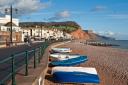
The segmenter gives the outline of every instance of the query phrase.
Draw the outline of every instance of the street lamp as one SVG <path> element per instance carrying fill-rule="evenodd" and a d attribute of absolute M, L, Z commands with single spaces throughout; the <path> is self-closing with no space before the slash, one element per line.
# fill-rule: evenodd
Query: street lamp
<path fill-rule="evenodd" d="M 41 41 L 43 36 L 42 35 L 42 30 L 44 27 L 45 26 L 41 26 Z"/>
<path fill-rule="evenodd" d="M 10 44 L 12 45 L 13 44 L 12 35 L 12 31 L 13 33 L 12 28 L 12 18 L 13 10 L 17 13 L 18 9 L 14 8 L 12 8 L 12 4 L 10 7 L 11 8 L 6 8 L 5 11 L 5 13 L 8 13 L 9 10 L 10 18 L 10 24 L 11 22 L 10 27 Z"/>

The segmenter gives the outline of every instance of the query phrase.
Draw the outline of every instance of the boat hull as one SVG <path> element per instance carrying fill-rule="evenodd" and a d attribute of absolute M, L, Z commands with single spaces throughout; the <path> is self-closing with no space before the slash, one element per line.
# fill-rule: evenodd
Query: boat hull
<path fill-rule="evenodd" d="M 71 66 L 83 63 L 88 60 L 88 57 L 86 56 L 81 56 L 79 57 L 66 60 L 55 61 L 51 61 L 50 66 Z"/>
<path fill-rule="evenodd" d="M 97 72 L 96 74 L 90 73 L 89 74 L 87 70 L 87 72 L 83 72 L 75 70 L 74 71 L 72 67 L 71 70 L 72 68 L 72 71 L 68 71 L 58 70 L 57 72 L 57 69 L 54 73 L 53 71 L 53 76 L 55 81 L 61 83 L 98 83 L 96 84 L 100 83 L 100 80 L 98 74 L 97 76 Z M 81 68 L 77 68 L 78 70 Z M 93 69 L 91 70 L 95 70 L 95 71 L 97 70 Z"/>
<path fill-rule="evenodd" d="M 54 80 L 58 82 L 65 83 L 99 83 L 99 77 L 97 75 L 84 73 L 80 72 L 57 72 L 53 74 Z M 68 76 L 67 77 L 67 75 L 68 75 Z"/>

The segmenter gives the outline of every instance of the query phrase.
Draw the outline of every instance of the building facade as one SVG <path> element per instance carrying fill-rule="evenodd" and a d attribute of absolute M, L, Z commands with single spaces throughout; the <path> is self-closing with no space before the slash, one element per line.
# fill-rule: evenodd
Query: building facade
<path fill-rule="evenodd" d="M 34 26 L 36 27 L 24 27 L 20 28 L 22 29 L 22 32 L 24 37 L 22 37 L 22 40 L 24 40 L 25 35 L 26 36 L 30 36 L 31 38 L 40 39 L 56 39 L 56 40 L 64 38 L 62 39 L 71 39 L 71 35 L 62 31 L 55 29 L 47 29 L 49 28 Z"/>
<path fill-rule="evenodd" d="M 22 33 L 20 28 L 19 25 L 19 19 L 15 19 L 15 18 L 12 19 L 12 23 L 10 21 L 10 17 L 11 19 L 10 15 L 6 15 L 5 17 L 0 17 L 0 42 L 5 42 L 10 39 L 10 35 L 11 25 L 12 24 L 12 38 L 13 42 L 21 42 L 22 37 Z"/>
<path fill-rule="evenodd" d="M 57 39 L 55 40 L 62 39 L 71 39 L 71 35 L 62 31 L 61 31 L 57 29 L 51 29 L 45 28 L 43 25 L 42 27 L 37 25 L 34 27 L 29 26 L 25 27 L 19 27 L 19 19 L 13 18 L 12 20 L 12 24 L 10 21 L 10 17 L 11 19 L 10 15 L 6 15 L 5 17 L 0 17 L 0 42 L 7 42 L 5 41 L 10 40 L 10 35 L 11 23 L 12 25 L 12 38 L 13 42 L 23 42 L 26 36 L 30 36 L 32 40 L 33 39 L 41 39 L 39 40 L 44 39 Z"/>

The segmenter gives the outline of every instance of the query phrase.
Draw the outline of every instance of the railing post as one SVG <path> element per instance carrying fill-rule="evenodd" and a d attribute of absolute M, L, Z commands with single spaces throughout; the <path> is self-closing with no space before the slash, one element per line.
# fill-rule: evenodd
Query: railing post
<path fill-rule="evenodd" d="M 49 44 L 49 42 L 45 42 L 45 48 L 47 48 Z"/>
<path fill-rule="evenodd" d="M 16 85 L 15 74 L 15 60 L 14 55 L 10 56 L 12 57 L 12 85 Z"/>
<path fill-rule="evenodd" d="M 44 49 L 45 51 L 44 45 L 44 43 L 42 47 L 41 46 L 41 50 L 42 56 L 44 53 Z"/>
<path fill-rule="evenodd" d="M 43 55 L 43 46 L 41 46 L 41 56 Z M 41 57 L 41 58 L 42 58 L 43 57 Z"/>
<path fill-rule="evenodd" d="M 41 56 L 40 53 L 40 48 L 39 46 L 38 57 L 38 63 L 40 63 Z"/>
<path fill-rule="evenodd" d="M 40 47 L 40 59 L 42 59 L 42 47 Z"/>
<path fill-rule="evenodd" d="M 37 48 L 37 61 L 39 64 L 39 48 Z"/>
<path fill-rule="evenodd" d="M 36 50 L 34 48 L 34 68 L 36 68 Z"/>
<path fill-rule="evenodd" d="M 25 56 L 25 65 L 26 63 L 25 70 L 25 76 L 29 75 L 28 74 L 28 51 L 26 51 Z"/>

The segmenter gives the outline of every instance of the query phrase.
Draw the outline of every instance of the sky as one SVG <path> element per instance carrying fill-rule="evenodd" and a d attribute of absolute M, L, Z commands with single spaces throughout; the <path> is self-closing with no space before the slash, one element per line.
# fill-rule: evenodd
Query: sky
<path fill-rule="evenodd" d="M 21 22 L 26 21 L 40 21 L 44 22 L 57 21 L 55 22 L 62 21 L 74 21 L 78 23 L 84 30 L 92 30 L 96 33 L 107 36 L 114 37 L 117 39 L 128 40 L 128 0 L 0 0 L 0 16 L 2 16 L 6 13 L 4 13 L 4 9 L 9 7 L 11 3 L 13 6 L 13 8 L 17 8 L 18 9 L 18 13 L 16 14 L 13 13 L 13 15 L 19 18 Z"/>

